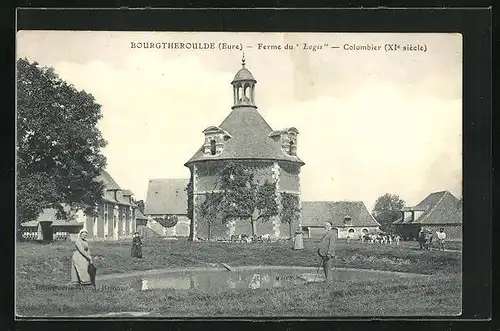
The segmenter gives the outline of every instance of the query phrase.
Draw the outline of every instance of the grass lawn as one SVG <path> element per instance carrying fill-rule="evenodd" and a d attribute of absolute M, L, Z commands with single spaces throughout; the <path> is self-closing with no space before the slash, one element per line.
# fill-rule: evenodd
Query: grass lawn
<path fill-rule="evenodd" d="M 456 252 L 422 251 L 408 244 L 397 246 L 353 242 L 349 243 L 339 242 L 336 250 L 337 258 L 334 266 L 430 274 L 428 278 L 391 278 L 374 281 L 356 281 L 324 283 L 311 283 L 296 287 L 252 290 L 237 290 L 216 294 L 201 293 L 193 290 L 161 290 L 139 291 L 130 290 L 100 291 L 80 290 L 68 287 L 73 246 L 67 242 L 44 244 L 23 242 L 17 244 L 16 279 L 16 305 L 18 314 L 26 316 L 70 316 L 122 311 L 142 311 L 153 312 L 166 316 L 364 316 L 450 315 L 458 315 L 461 311 L 461 254 Z M 161 239 L 147 239 L 144 243 L 142 260 L 130 259 L 130 242 L 90 242 L 90 248 L 100 275 L 153 269 L 204 266 L 214 263 L 226 263 L 232 266 L 261 265 L 317 266 L 319 262 L 315 252 L 317 240 L 304 240 L 304 250 L 292 251 L 290 242 L 241 244 L 188 242 L 184 240 L 168 241 Z"/>

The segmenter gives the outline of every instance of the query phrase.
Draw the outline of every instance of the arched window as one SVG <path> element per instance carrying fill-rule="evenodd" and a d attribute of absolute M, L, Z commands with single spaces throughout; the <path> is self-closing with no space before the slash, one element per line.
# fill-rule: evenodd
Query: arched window
<path fill-rule="evenodd" d="M 351 229 L 348 230 L 348 233 L 354 233 L 355 231 L 355 230 L 351 228 Z"/>
<path fill-rule="evenodd" d="M 368 232 L 368 231 L 365 227 L 363 230 L 362 228 L 362 233 L 365 234 L 369 233 Z"/>
<path fill-rule="evenodd" d="M 211 147 L 210 152 L 211 150 L 211 155 L 216 155 L 216 142 L 213 138 L 212 140 L 210 140 Z"/>

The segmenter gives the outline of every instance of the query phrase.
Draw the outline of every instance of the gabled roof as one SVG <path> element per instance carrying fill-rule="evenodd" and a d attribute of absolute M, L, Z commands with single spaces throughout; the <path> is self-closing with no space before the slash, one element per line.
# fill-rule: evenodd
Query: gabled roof
<path fill-rule="evenodd" d="M 104 186 L 105 189 L 108 190 L 120 189 L 120 187 L 117 183 L 111 176 L 107 171 L 103 170 L 99 176 L 98 175 L 97 180 L 103 182 Z"/>
<path fill-rule="evenodd" d="M 344 217 L 349 216 L 352 220 L 349 226 L 356 227 L 368 227 L 381 226 L 371 215 L 362 201 L 303 201 L 301 213 L 302 223 L 303 226 L 323 226 L 326 221 L 332 222 L 334 226 L 340 227 L 344 227 Z"/>
<path fill-rule="evenodd" d="M 268 135 L 274 131 L 254 107 L 240 107 L 233 109 L 219 127 L 230 134 L 231 138 L 227 141 L 220 155 L 212 156 L 205 156 L 203 146 L 201 146 L 191 159 L 185 164 L 186 166 L 194 162 L 211 160 L 236 159 L 248 159 L 281 160 L 299 163 L 303 165 L 304 163 L 299 157 L 286 154 L 282 149 L 280 141 L 275 141 Z"/>
<path fill-rule="evenodd" d="M 145 215 L 163 215 L 170 214 L 183 215 L 187 214 L 187 194 L 186 190 L 189 180 L 187 179 L 153 179 L 149 181 L 144 213 Z"/>
<path fill-rule="evenodd" d="M 107 171 L 103 170 L 100 176 L 97 177 L 97 180 L 101 181 L 104 185 L 103 199 L 108 202 L 115 203 L 123 205 L 132 206 L 136 205 L 130 202 L 129 196 L 132 195 L 132 192 L 128 190 L 122 190 L 115 180 L 111 176 Z"/>
<path fill-rule="evenodd" d="M 430 201 L 434 204 L 429 206 L 429 208 L 422 215 L 412 222 L 412 224 L 430 225 L 435 224 L 462 224 L 462 204 L 460 200 L 447 191 L 443 191 L 441 192 L 437 192 L 430 195 L 419 204 L 420 206 L 423 202 Z"/>
<path fill-rule="evenodd" d="M 421 225 L 444 224 L 462 224 L 462 204 L 460 200 L 447 191 L 438 191 L 430 194 L 417 205 L 413 207 L 406 208 L 402 211 L 424 211 L 416 220 L 412 220 L 411 215 L 407 216 L 404 221 L 399 219 L 392 224 L 416 224 Z"/>
<path fill-rule="evenodd" d="M 438 191 L 440 192 L 435 192 L 428 195 L 427 197 L 414 207 L 411 209 L 416 210 L 428 210 L 437 204 L 447 193 L 452 194 L 446 191 Z"/>

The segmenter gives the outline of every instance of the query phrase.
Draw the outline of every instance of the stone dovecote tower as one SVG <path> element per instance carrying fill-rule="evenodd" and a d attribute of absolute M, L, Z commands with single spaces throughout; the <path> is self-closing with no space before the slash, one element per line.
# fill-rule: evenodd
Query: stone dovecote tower
<path fill-rule="evenodd" d="M 237 72 L 232 82 L 233 92 L 233 101 L 232 110 L 224 121 L 218 126 L 210 126 L 203 130 L 204 137 L 203 144 L 184 165 L 190 169 L 193 186 L 193 204 L 194 208 L 193 223 L 194 238 L 207 237 L 208 227 L 204 221 L 197 216 L 196 207 L 204 201 L 204 196 L 207 191 L 212 191 L 216 182 L 218 170 L 222 169 L 227 162 L 241 162 L 252 169 L 257 180 L 264 182 L 266 179 L 276 184 L 278 194 L 277 200 L 281 208 L 280 193 L 284 192 L 296 195 L 300 198 L 300 169 L 305 164 L 298 156 L 298 136 L 299 132 L 295 127 L 278 130 L 273 130 L 257 110 L 255 99 L 256 80 L 247 68 L 243 56 L 241 69 Z M 233 234 L 251 234 L 251 223 L 247 220 L 234 220 L 225 225 L 218 224 L 212 230 L 212 237 L 228 238 Z M 258 222 L 256 227 L 257 235 L 268 234 L 280 237 L 288 237 L 290 232 L 290 225 L 281 223 L 279 216 L 267 222 Z M 296 228 L 298 224 L 292 224 L 292 229 Z"/>

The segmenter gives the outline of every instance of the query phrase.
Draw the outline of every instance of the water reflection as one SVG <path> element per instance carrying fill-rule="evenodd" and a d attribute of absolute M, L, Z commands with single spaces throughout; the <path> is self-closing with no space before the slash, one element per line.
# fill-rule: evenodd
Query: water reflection
<path fill-rule="evenodd" d="M 134 279 L 130 284 L 131 287 L 138 289 L 166 289 L 195 290 L 205 292 L 217 292 L 238 289 L 249 289 L 253 290 L 269 288 L 300 285 L 308 282 L 321 281 L 325 278 L 321 273 L 317 274 L 313 273 L 303 273 L 292 270 L 259 270 L 257 271 L 236 272 L 224 271 L 209 271 L 187 272 L 168 273 L 160 275 L 148 276 Z M 352 271 L 333 270 L 333 278 L 338 281 L 372 279 L 381 277 L 385 278 L 388 275 L 381 274 Z"/>

